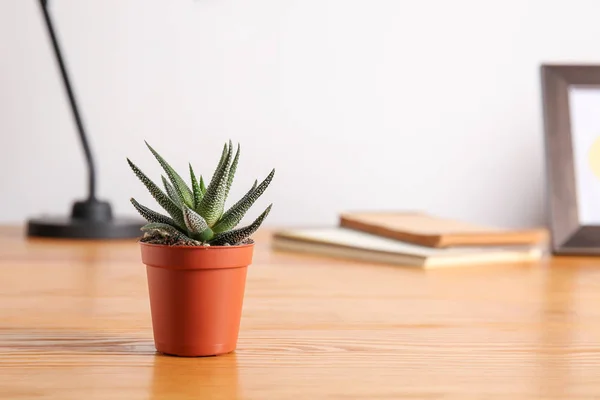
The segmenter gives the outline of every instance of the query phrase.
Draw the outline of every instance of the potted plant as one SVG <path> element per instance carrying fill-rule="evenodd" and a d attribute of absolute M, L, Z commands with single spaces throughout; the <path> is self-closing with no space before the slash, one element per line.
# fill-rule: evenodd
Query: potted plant
<path fill-rule="evenodd" d="M 275 172 L 274 168 L 259 185 L 257 180 L 244 196 L 228 208 L 224 207 L 238 166 L 240 151 L 239 143 L 235 153 L 230 139 L 224 147 L 219 161 L 207 186 L 201 174 L 198 179 L 189 163 L 189 184 L 146 142 L 147 146 L 167 175 L 161 177 L 164 191 L 150 179 L 127 157 L 128 164 L 166 214 L 154 211 L 131 198 L 131 203 L 148 223 L 142 227 L 143 234 L 139 241 L 142 261 L 146 266 L 155 348 L 162 353 L 179 356 L 205 356 L 225 354 L 236 350 L 244 296 L 247 268 L 252 263 L 254 242 L 251 236 L 261 225 L 271 210 L 272 203 L 248 226 L 237 227 L 248 210 L 270 184 Z"/>

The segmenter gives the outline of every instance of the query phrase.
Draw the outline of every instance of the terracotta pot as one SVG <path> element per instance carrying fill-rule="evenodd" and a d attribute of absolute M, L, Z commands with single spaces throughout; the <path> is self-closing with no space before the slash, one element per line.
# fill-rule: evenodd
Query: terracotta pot
<path fill-rule="evenodd" d="M 162 353 L 179 356 L 209 356 L 229 353 L 236 350 L 244 296 L 247 268 L 252 262 L 254 244 L 235 246 L 170 246 L 151 244 L 140 242 L 142 262 L 146 265 L 155 348 Z"/>

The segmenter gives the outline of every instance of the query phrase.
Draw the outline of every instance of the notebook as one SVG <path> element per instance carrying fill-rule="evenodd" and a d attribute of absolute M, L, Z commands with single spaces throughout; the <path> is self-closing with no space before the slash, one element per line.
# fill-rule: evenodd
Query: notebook
<path fill-rule="evenodd" d="M 339 226 L 359 231 L 429 247 L 442 248 L 457 246 L 482 246 L 527 245 L 534 245 L 546 241 L 548 237 L 545 229 L 514 230 L 491 227 L 468 223 L 440 217 L 420 212 L 347 212 L 341 214 L 339 218 Z"/>
<path fill-rule="evenodd" d="M 357 230 L 336 226 L 332 227 L 322 227 L 287 229 L 275 231 L 272 238 L 272 247 L 276 250 L 281 250 L 353 260 L 425 268 L 432 268 L 448 266 L 459 266 L 478 264 L 528 262 L 540 259 L 544 252 L 543 246 L 531 246 L 515 245 L 509 246 L 483 247 L 464 246 L 451 248 L 439 248 L 414 244 L 375 235 Z"/>

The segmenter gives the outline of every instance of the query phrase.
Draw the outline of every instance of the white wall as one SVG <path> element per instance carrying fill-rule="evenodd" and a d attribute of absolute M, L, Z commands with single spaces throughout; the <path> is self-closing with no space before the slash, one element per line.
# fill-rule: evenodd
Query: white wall
<path fill-rule="evenodd" d="M 131 214 L 130 197 L 155 205 L 124 162 L 128 155 L 155 178 L 161 170 L 142 143 L 145 138 L 180 170 L 191 160 L 198 170 L 211 173 L 227 138 L 242 142 L 241 168 L 231 196 L 237 196 L 276 166 L 276 179 L 249 217 L 254 217 L 272 200 L 275 204 L 267 225 L 335 224 L 337 212 L 348 209 L 419 209 L 480 222 L 514 226 L 542 224 L 544 211 L 543 144 L 538 67 L 541 62 L 600 62 L 600 1 L 498 0 L 493 1 L 463 0 L 363 0 L 178 0 L 49 0 L 100 168 L 99 189 L 102 197 L 111 200 L 118 214 Z M 36 0 L 1 0 L 0 5 L 0 189 L 0 222 L 21 222 L 31 214 L 69 212 L 71 201 L 85 194 L 85 174 L 79 143 Z"/>

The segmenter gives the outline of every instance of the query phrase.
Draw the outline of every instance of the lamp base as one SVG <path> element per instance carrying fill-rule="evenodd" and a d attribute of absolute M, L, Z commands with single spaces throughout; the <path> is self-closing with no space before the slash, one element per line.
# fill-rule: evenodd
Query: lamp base
<path fill-rule="evenodd" d="M 74 202 L 71 217 L 61 216 L 46 216 L 27 220 L 27 236 L 38 237 L 68 238 L 81 239 L 114 239 L 137 238 L 142 236 L 141 228 L 146 222 L 138 218 L 113 217 L 110 203 L 94 199 L 81 201 Z"/>
<path fill-rule="evenodd" d="M 137 238 L 142 236 L 141 228 L 145 223 L 139 219 L 127 218 L 116 218 L 106 221 L 82 220 L 66 217 L 56 216 L 58 217 L 43 217 L 30 219 L 27 223 L 27 235 L 33 237 L 75 238 L 76 239 L 114 239 Z"/>

